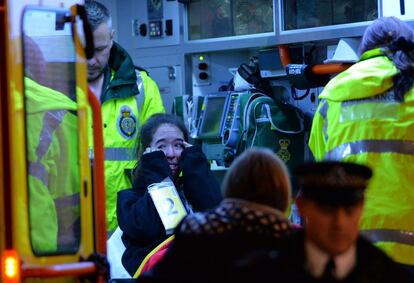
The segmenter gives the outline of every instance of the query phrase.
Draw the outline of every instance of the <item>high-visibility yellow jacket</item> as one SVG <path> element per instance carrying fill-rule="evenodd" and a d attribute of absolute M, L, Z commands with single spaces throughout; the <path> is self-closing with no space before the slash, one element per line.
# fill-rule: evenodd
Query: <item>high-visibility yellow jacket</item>
<path fill-rule="evenodd" d="M 29 78 L 25 78 L 25 99 L 27 139 L 27 146 L 30 224 L 30 232 L 33 249 L 36 253 L 41 254 L 55 252 L 59 249 L 76 249 L 80 238 L 74 234 L 79 233 L 80 226 L 75 229 L 74 225 L 79 225 L 80 209 L 79 205 L 80 201 L 79 191 L 80 187 L 78 157 L 78 141 L 77 137 L 78 119 L 76 115 L 77 107 L 76 102 L 59 92 L 41 85 Z"/>
<path fill-rule="evenodd" d="M 139 141 L 138 133 L 141 125 L 153 114 L 165 111 L 159 90 L 156 84 L 148 75 L 145 71 L 136 70 L 131 59 L 124 49 L 114 42 L 109 61 L 109 67 L 106 71 L 101 99 L 105 162 L 104 166 L 105 172 L 107 228 L 110 233 L 118 227 L 116 215 L 117 192 L 124 189 L 132 187 L 130 172 L 137 165 Z M 92 149 L 92 134 L 89 140 Z"/>
<path fill-rule="evenodd" d="M 398 72 L 392 61 L 386 57 L 381 49 L 373 49 L 363 54 L 360 61 L 331 80 L 320 95 L 322 99 L 314 116 L 309 143 L 310 148 L 317 160 L 325 159 L 350 161 L 368 165 L 373 169 L 374 173 L 366 193 L 366 200 L 361 225 L 362 232 L 366 235 L 398 262 L 410 265 L 414 265 L 414 186 L 414 89 L 405 94 L 404 101 L 400 101 L 395 97 L 393 89 L 393 78 Z"/>

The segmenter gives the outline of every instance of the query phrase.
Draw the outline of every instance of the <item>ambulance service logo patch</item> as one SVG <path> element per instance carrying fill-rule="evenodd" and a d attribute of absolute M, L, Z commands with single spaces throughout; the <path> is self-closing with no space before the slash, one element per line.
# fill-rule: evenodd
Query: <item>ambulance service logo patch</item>
<path fill-rule="evenodd" d="M 117 127 L 120 134 L 126 139 L 131 139 L 135 137 L 137 132 L 137 120 L 130 107 L 126 106 L 122 106 L 120 110 L 120 114 L 117 121 Z"/>
<path fill-rule="evenodd" d="M 290 140 L 286 139 L 280 139 L 279 141 L 280 149 L 277 153 L 280 158 L 285 162 L 289 161 L 291 159 L 291 155 L 289 151 L 288 152 L 288 148 L 290 144 Z"/>

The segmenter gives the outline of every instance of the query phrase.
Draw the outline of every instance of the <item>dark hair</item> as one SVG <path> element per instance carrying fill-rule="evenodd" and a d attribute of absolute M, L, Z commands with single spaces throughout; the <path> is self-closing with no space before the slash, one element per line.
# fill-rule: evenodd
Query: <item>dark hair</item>
<path fill-rule="evenodd" d="M 223 181 L 223 188 L 224 196 L 228 198 L 238 198 L 267 205 L 285 212 L 288 207 L 291 194 L 291 184 L 287 168 L 283 161 L 273 152 L 269 149 L 263 148 L 252 148 L 245 151 L 238 157 L 237 157 L 228 170 Z"/>
<path fill-rule="evenodd" d="M 141 156 L 143 151 L 148 147 L 149 147 L 153 139 L 154 134 L 161 125 L 165 124 L 169 124 L 177 127 L 183 134 L 185 142 L 188 142 L 189 138 L 189 133 L 182 120 L 178 116 L 171 114 L 158 113 L 153 115 L 142 125 L 140 133 L 140 147 L 139 156 Z"/>
<path fill-rule="evenodd" d="M 110 29 L 111 27 L 112 29 L 112 22 L 109 10 L 102 4 L 93 0 L 86 0 L 84 5 L 86 12 L 89 24 L 90 24 L 92 31 L 94 31 L 103 23 L 107 23 Z"/>
<path fill-rule="evenodd" d="M 395 17 L 384 17 L 376 20 L 365 30 L 360 47 L 361 54 L 364 52 L 375 48 L 384 47 L 388 48 L 391 53 L 390 57 L 393 61 L 395 65 L 400 72 L 394 79 L 394 90 L 397 97 L 402 101 L 404 100 L 404 96 L 412 87 L 414 83 L 414 31 L 408 24 Z"/>

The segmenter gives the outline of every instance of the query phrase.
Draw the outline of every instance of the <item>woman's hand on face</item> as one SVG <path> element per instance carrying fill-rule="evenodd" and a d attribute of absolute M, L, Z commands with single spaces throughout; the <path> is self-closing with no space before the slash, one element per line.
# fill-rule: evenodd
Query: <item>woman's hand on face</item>
<path fill-rule="evenodd" d="M 183 144 L 184 148 L 187 148 L 193 146 L 193 145 L 184 141 Z"/>

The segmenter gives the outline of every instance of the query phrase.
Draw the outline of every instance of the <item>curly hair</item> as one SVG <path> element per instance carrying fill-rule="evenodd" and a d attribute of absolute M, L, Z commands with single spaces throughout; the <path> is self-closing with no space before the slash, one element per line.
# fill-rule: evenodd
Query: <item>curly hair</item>
<path fill-rule="evenodd" d="M 376 48 L 387 48 L 391 53 L 390 57 L 399 71 L 399 74 L 394 79 L 394 90 L 397 97 L 402 101 L 404 100 L 404 96 L 412 87 L 414 83 L 414 30 L 406 23 L 395 17 L 384 17 L 376 20 L 365 30 L 360 46 L 360 53 Z"/>

